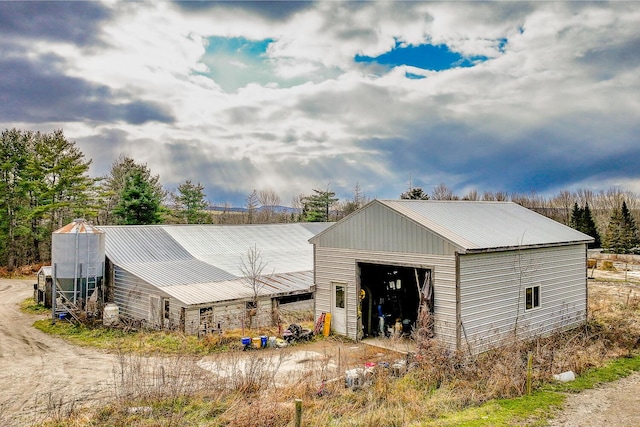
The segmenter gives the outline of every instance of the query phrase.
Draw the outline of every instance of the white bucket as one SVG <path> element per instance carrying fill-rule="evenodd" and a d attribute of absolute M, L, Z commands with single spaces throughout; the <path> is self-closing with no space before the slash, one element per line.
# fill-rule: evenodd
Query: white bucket
<path fill-rule="evenodd" d="M 111 326 L 116 325 L 119 321 L 119 310 L 118 306 L 112 303 L 107 303 L 104 308 L 103 313 L 103 324 L 106 326 Z"/>
<path fill-rule="evenodd" d="M 553 375 L 553 376 L 556 381 L 563 382 L 567 382 L 574 381 L 575 379 L 575 374 L 571 371 L 567 371 L 562 373 Z"/>

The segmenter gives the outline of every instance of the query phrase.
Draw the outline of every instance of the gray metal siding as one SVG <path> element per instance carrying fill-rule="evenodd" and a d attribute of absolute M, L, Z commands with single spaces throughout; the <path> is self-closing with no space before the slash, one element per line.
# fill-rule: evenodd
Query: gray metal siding
<path fill-rule="evenodd" d="M 495 253 L 460 255 L 460 298 L 462 329 L 462 346 L 469 349 L 474 353 L 495 345 L 517 333 L 519 337 L 546 334 L 555 330 L 577 326 L 586 319 L 586 267 L 585 244 L 569 246 L 533 249 Z M 525 289 L 531 286 L 540 286 L 540 307 L 525 311 Z"/>
<path fill-rule="evenodd" d="M 345 282 L 347 286 L 346 302 L 347 318 L 347 336 L 353 339 L 357 339 L 357 314 L 358 290 L 357 263 L 362 262 L 380 264 L 390 264 L 419 267 L 432 269 L 434 291 L 436 336 L 451 347 L 455 347 L 456 335 L 455 256 L 442 256 L 399 253 L 379 252 L 316 247 L 316 302 L 315 317 L 318 318 L 322 312 L 331 312 L 331 282 Z"/>
<path fill-rule="evenodd" d="M 150 297 L 162 297 L 157 288 L 156 288 L 122 268 L 118 266 L 114 266 L 113 301 L 119 308 L 120 316 L 125 319 L 134 320 L 143 320 L 147 323 L 152 323 L 153 320 L 150 315 Z"/>
<path fill-rule="evenodd" d="M 319 247 L 326 247 L 346 249 L 357 249 L 367 251 L 401 252 L 443 255 L 453 255 L 456 251 L 456 247 L 436 234 L 429 231 L 425 227 L 379 203 L 373 203 L 335 225 L 323 233 L 310 240 Z"/>

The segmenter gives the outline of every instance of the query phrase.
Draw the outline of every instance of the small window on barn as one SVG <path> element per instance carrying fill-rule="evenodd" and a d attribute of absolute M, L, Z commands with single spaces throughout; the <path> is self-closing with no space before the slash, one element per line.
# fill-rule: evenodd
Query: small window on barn
<path fill-rule="evenodd" d="M 246 304 L 246 309 L 248 310 L 257 309 L 257 302 L 255 301 L 247 301 Z"/>
<path fill-rule="evenodd" d="M 345 308 L 345 287 L 343 286 L 336 286 L 335 289 L 335 304 L 336 308 Z"/>
<path fill-rule="evenodd" d="M 528 310 L 540 307 L 540 286 L 533 286 L 525 288 L 525 309 Z"/>
<path fill-rule="evenodd" d="M 165 298 L 164 301 L 164 319 L 170 319 L 170 300 L 167 298 Z"/>

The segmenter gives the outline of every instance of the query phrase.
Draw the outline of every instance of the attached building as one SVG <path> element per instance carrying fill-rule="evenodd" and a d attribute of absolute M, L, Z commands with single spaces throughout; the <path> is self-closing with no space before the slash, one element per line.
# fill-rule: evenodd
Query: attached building
<path fill-rule="evenodd" d="M 537 335 L 574 327 L 584 322 L 587 314 L 587 243 L 593 241 L 591 237 L 511 202 L 376 200 L 310 239 L 314 246 L 314 264 L 316 291 L 316 318 L 324 312 L 331 313 L 332 331 L 356 339 L 377 334 L 381 330 L 379 318 L 387 319 L 385 328 L 401 325 L 405 331 L 415 325 L 421 301 L 427 305 L 433 317 L 435 337 L 452 348 L 475 353 L 496 345 L 515 332 L 520 337 Z"/>
<path fill-rule="evenodd" d="M 106 300 L 117 304 L 121 318 L 156 328 L 176 328 L 192 334 L 219 328 L 236 328 L 248 323 L 248 311 L 255 309 L 253 324 L 268 325 L 282 303 L 290 305 L 305 300 L 312 306 L 313 290 L 313 251 L 307 240 L 331 224 L 297 224 L 244 225 L 240 226 L 202 225 L 112 226 L 99 227 L 106 233 Z M 259 283 L 258 307 L 252 307 L 254 291 L 245 278 L 242 265 L 248 262 L 247 253 L 250 248 L 256 248 L 260 255 L 259 262 L 264 265 Z"/>

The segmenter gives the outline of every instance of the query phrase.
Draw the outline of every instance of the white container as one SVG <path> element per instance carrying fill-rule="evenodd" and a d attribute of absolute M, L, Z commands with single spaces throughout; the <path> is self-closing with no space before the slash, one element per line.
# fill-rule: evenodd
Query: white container
<path fill-rule="evenodd" d="M 119 321 L 119 309 L 117 305 L 112 303 L 107 303 L 104 308 L 103 315 L 103 324 L 106 326 L 112 326 L 116 325 Z"/>
<path fill-rule="evenodd" d="M 575 376 L 574 372 L 570 371 L 567 371 L 562 373 L 553 375 L 553 376 L 556 381 L 563 382 L 568 382 L 573 381 L 575 380 Z"/>

